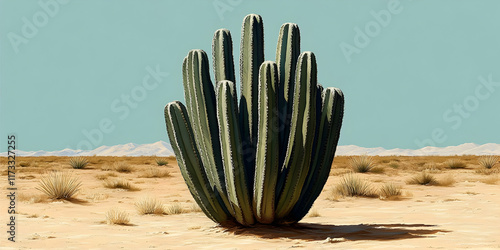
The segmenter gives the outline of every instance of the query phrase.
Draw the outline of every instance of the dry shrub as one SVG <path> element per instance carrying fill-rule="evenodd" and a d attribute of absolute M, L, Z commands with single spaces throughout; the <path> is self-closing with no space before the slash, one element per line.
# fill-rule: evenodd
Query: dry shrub
<path fill-rule="evenodd" d="M 379 195 L 380 199 L 396 199 L 402 196 L 402 187 L 393 183 L 386 183 L 381 187 L 379 191 Z"/>
<path fill-rule="evenodd" d="M 340 183 L 336 186 L 335 191 L 340 195 L 345 196 L 349 196 L 374 197 L 374 194 L 371 185 L 366 181 L 360 178 L 354 174 L 350 173 L 345 175 L 341 178 Z"/>
<path fill-rule="evenodd" d="M 145 197 L 135 203 L 135 206 L 139 213 L 139 214 L 143 215 L 148 214 L 164 214 L 165 212 L 163 205 L 161 201 L 155 198 L 151 197 Z"/>
<path fill-rule="evenodd" d="M 369 172 L 374 166 L 374 162 L 372 156 L 362 155 L 361 156 L 353 157 L 350 158 L 349 163 L 350 166 L 354 172 L 363 173 Z"/>
<path fill-rule="evenodd" d="M 179 203 L 174 203 L 164 207 L 164 210 L 165 214 L 169 215 L 185 213 L 186 212 Z"/>
<path fill-rule="evenodd" d="M 321 217 L 321 215 L 316 208 L 312 208 L 314 209 L 311 209 L 307 215 L 309 217 Z"/>
<path fill-rule="evenodd" d="M 39 186 L 36 188 L 46 194 L 49 198 L 54 199 L 69 199 L 76 194 L 79 190 L 81 186 L 81 182 L 78 177 L 73 177 L 70 172 L 66 172 L 52 171 L 44 176 L 40 179 Z"/>
<path fill-rule="evenodd" d="M 115 208 L 112 209 L 107 211 L 105 215 L 107 224 L 116 225 L 129 225 L 130 220 L 129 215 L 128 213 L 124 211 L 120 211 L 119 209 Z"/>
<path fill-rule="evenodd" d="M 30 204 L 34 203 L 38 203 L 43 202 L 45 201 L 47 197 L 45 195 L 37 194 L 31 194 L 19 193 L 18 197 L 17 195 L 17 200 L 23 202 L 30 203 Z"/>
<path fill-rule="evenodd" d="M 486 178 L 481 180 L 481 182 L 486 184 L 493 185 L 497 184 L 499 180 L 499 177 L 496 175 L 492 176 L 490 176 Z"/>
<path fill-rule="evenodd" d="M 194 203 L 193 203 L 190 208 L 189 211 L 190 212 L 195 212 L 193 213 L 202 212 L 202 210 L 199 206 L 198 204 Z"/>
<path fill-rule="evenodd" d="M 122 178 L 117 178 L 115 179 L 107 180 L 104 182 L 104 186 L 107 188 L 118 189 L 124 189 L 130 191 L 135 191 L 139 190 L 139 189 L 126 180 Z"/>
<path fill-rule="evenodd" d="M 166 170 L 157 168 L 158 167 L 149 167 L 146 171 L 140 174 L 139 177 L 146 178 L 158 178 L 167 177 L 171 177 L 171 173 Z"/>
<path fill-rule="evenodd" d="M 407 182 L 408 184 L 427 185 L 435 185 L 438 183 L 434 176 L 430 174 L 426 171 L 423 171 L 418 174 L 414 176 L 409 180 Z"/>
<path fill-rule="evenodd" d="M 85 157 L 79 156 L 77 157 L 72 157 L 69 162 L 69 165 L 74 169 L 82 169 L 86 167 L 89 163 L 89 162 Z"/>
<path fill-rule="evenodd" d="M 445 187 L 453 186 L 456 182 L 453 176 L 454 175 L 449 174 L 440 179 L 437 183 L 437 185 L 442 186 L 447 186 Z"/>
<path fill-rule="evenodd" d="M 493 155 L 489 155 L 487 156 L 483 156 L 478 159 L 479 163 L 483 168 L 490 169 L 499 161 L 499 157 Z"/>
<path fill-rule="evenodd" d="M 465 163 L 459 160 L 453 159 L 451 159 L 447 161 L 446 160 L 445 164 L 448 168 L 453 169 L 464 169 L 468 166 Z"/>
<path fill-rule="evenodd" d="M 168 164 L 168 160 L 164 158 L 156 158 L 155 161 L 156 162 L 158 166 L 163 166 Z"/>
<path fill-rule="evenodd" d="M 115 164 L 114 162 L 113 168 L 116 172 L 125 173 L 130 173 L 134 171 L 134 168 L 130 165 L 125 162 L 116 162 Z"/>

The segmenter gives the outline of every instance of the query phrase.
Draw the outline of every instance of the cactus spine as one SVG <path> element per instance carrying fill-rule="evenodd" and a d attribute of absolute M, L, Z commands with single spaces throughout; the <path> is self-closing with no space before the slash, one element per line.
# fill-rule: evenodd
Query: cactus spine
<path fill-rule="evenodd" d="M 182 65 L 184 91 L 187 108 L 176 100 L 165 107 L 165 118 L 168 134 L 184 179 L 193 197 L 207 216 L 217 223 L 224 224 L 233 221 L 245 226 L 250 226 L 256 222 L 265 224 L 278 223 L 295 223 L 305 216 L 325 185 L 338 141 L 343 117 L 344 99 L 342 92 L 335 88 L 324 88 L 317 83 L 317 69 L 315 55 L 311 52 L 300 53 L 300 33 L 297 24 L 287 23 L 281 26 L 276 54 L 276 63 L 264 60 L 263 23 L 260 15 L 250 14 L 243 19 L 240 58 L 241 97 L 238 104 L 231 35 L 228 30 L 220 29 L 215 32 L 212 44 L 213 67 L 216 87 L 211 82 L 207 54 L 201 50 L 193 50 L 189 52 Z"/>

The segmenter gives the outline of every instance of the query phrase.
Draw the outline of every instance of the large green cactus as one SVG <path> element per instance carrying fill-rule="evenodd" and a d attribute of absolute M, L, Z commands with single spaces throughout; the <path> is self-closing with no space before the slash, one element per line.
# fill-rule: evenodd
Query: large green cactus
<path fill-rule="evenodd" d="M 177 101 L 168 104 L 165 108 L 167 132 L 183 176 L 194 199 L 209 218 L 220 224 L 235 222 L 249 227 L 256 222 L 266 224 L 286 224 L 298 222 L 305 216 L 320 193 L 327 180 L 339 137 L 343 117 L 344 99 L 342 92 L 335 88 L 324 88 L 317 83 L 316 56 L 311 52 L 300 53 L 300 33 L 297 24 L 287 23 L 281 27 L 276 54 L 276 62 L 264 61 L 264 35 L 262 17 L 252 14 L 245 17 L 242 28 L 240 63 L 241 97 L 238 104 L 231 35 L 228 30 L 220 29 L 215 32 L 212 45 L 215 86 L 211 82 L 207 54 L 201 50 L 191 50 L 182 64 L 184 90 L 187 107 Z"/>

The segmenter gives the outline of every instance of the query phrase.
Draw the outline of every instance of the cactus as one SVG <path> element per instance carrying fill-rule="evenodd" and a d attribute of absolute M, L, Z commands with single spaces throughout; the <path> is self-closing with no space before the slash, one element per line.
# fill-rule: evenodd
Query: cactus
<path fill-rule="evenodd" d="M 256 223 L 269 224 L 285 224 L 296 223 L 305 216 L 325 185 L 338 143 L 343 116 L 344 96 L 338 88 L 323 88 L 317 81 L 316 57 L 312 52 L 300 52 L 300 33 L 297 24 L 286 23 L 281 26 L 276 54 L 276 62 L 264 61 L 264 35 L 262 17 L 251 13 L 243 19 L 240 56 L 241 99 L 237 99 L 231 33 L 225 29 L 216 30 L 213 38 L 212 53 L 215 86 L 211 82 L 207 54 L 201 50 L 190 50 L 182 65 L 183 79 L 186 107 L 178 101 L 169 103 L 165 108 L 167 132 L 184 179 L 193 197 L 207 217 L 219 224 L 237 223 L 247 227 Z"/>

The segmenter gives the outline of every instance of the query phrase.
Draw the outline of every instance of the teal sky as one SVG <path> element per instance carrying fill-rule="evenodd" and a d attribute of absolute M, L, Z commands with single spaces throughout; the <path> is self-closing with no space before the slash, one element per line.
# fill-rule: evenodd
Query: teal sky
<path fill-rule="evenodd" d="M 315 52 L 318 64 L 318 80 L 325 86 L 342 88 L 346 98 L 345 115 L 339 145 L 356 145 L 365 147 L 406 148 L 414 149 L 429 145 L 448 146 L 471 142 L 479 144 L 500 142 L 500 1 L 421 0 L 407 1 L 277 1 L 223 0 L 212 1 L 70 0 L 46 0 L 34 1 L 0 0 L 0 136 L 0 151 L 6 151 L 7 134 L 15 133 L 20 150 L 58 150 L 69 147 L 86 149 L 132 142 L 141 144 L 167 140 L 162 109 L 166 103 L 176 100 L 184 101 L 181 71 L 182 61 L 190 49 L 202 49 L 211 55 L 211 40 L 216 28 L 228 28 L 232 33 L 237 63 L 241 23 L 246 14 L 259 13 L 264 19 L 266 60 L 274 60 L 279 28 L 285 22 L 296 22 L 301 29 L 301 49 Z"/>

